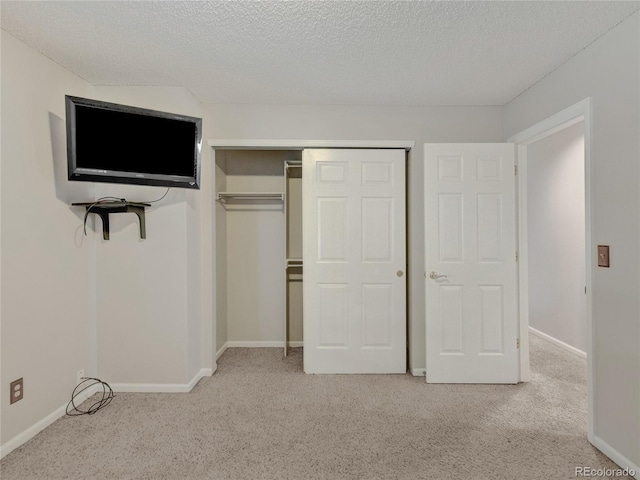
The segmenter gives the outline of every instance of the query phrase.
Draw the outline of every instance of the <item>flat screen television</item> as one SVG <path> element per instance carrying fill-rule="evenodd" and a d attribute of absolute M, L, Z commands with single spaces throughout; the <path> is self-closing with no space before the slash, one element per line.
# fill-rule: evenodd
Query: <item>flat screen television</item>
<path fill-rule="evenodd" d="M 147 185 L 199 189 L 202 129 L 202 119 L 193 117 L 110 103 L 67 95 L 65 99 L 66 105 L 66 119 L 68 176 L 69 180 Z"/>

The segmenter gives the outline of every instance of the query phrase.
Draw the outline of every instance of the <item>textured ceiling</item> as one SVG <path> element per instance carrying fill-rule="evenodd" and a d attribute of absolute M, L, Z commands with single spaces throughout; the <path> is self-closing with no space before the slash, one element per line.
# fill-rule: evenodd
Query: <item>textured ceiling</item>
<path fill-rule="evenodd" d="M 296 1 L 292 2 L 206 1 L 127 2 L 117 1 L 25 2 L 1 1 L 1 27 L 94 85 L 146 85 L 185 86 L 204 103 L 435 105 L 504 105 L 639 8 L 640 2 L 593 1 L 509 1 L 505 2 L 459 1 Z"/>

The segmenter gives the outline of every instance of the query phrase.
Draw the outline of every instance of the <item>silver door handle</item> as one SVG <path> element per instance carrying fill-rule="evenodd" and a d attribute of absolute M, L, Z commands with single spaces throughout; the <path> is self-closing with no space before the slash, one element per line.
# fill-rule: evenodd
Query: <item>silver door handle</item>
<path fill-rule="evenodd" d="M 429 276 L 430 278 L 435 280 L 441 278 L 447 278 L 447 275 L 439 275 L 437 272 L 433 271 L 429 274 Z"/>

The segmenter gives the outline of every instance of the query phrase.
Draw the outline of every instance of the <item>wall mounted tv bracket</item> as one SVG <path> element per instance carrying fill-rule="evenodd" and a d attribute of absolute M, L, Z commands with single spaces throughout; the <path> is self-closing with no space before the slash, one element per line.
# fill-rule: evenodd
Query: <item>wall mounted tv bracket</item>
<path fill-rule="evenodd" d="M 109 214 L 114 213 L 134 213 L 138 216 L 140 228 L 140 239 L 146 239 L 145 208 L 152 204 L 132 202 L 114 201 L 112 202 L 103 202 L 97 203 L 93 202 L 77 203 L 72 203 L 72 206 L 84 206 L 89 213 L 94 213 L 100 216 L 103 226 L 103 240 L 109 240 Z"/>

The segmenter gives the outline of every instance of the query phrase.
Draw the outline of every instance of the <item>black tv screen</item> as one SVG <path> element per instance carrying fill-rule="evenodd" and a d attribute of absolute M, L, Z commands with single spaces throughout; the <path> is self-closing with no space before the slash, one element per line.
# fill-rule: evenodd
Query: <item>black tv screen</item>
<path fill-rule="evenodd" d="M 66 115 L 68 170 L 69 180 L 120 183 L 189 188 L 199 189 L 202 128 L 202 119 L 193 117 L 127 106 L 71 96 L 66 96 Z"/>

